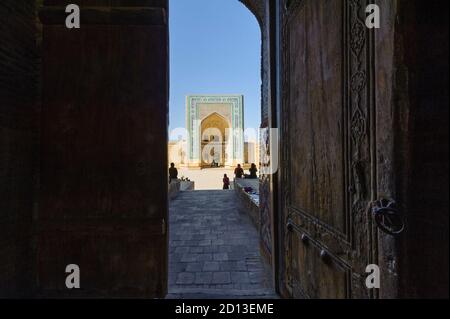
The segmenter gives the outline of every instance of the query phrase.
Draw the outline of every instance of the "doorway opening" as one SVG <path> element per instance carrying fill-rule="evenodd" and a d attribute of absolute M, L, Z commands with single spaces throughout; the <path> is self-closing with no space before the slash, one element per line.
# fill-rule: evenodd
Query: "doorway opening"
<path fill-rule="evenodd" d="M 262 33 L 258 18 L 239 1 L 215 0 L 171 0 L 170 5 L 170 61 L 171 66 L 170 83 L 170 119 L 168 149 L 168 165 L 173 167 L 169 187 L 169 298 L 261 297 L 274 296 L 272 273 L 260 250 L 261 244 L 261 228 L 259 198 L 259 131 L 262 119 L 264 81 L 262 69 Z"/>

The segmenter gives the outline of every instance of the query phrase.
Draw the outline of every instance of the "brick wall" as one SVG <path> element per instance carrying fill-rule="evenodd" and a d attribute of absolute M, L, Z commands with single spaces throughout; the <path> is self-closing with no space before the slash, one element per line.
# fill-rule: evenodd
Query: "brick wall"
<path fill-rule="evenodd" d="M 31 238 L 31 225 L 35 180 L 35 171 L 38 148 L 36 122 L 36 96 L 37 90 L 36 71 L 37 65 L 36 52 L 35 5 L 33 1 L 3 0 L 0 3 L 0 20 L 2 24 L 0 28 L 0 186 L 0 297 L 14 297 L 27 296 L 31 291 L 32 259 Z"/>

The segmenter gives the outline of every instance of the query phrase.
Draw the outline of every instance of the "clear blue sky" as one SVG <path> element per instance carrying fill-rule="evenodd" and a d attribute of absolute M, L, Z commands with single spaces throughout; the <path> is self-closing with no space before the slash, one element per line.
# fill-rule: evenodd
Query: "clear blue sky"
<path fill-rule="evenodd" d="M 180 127 L 185 127 L 185 96 L 191 94 L 244 94 L 245 122 L 245 128 L 258 128 L 260 124 L 261 75 L 260 71 L 261 61 L 261 32 L 257 21 L 253 14 L 242 4 L 237 0 L 170 0 L 170 66 L 171 70 L 170 81 L 170 130 Z"/>

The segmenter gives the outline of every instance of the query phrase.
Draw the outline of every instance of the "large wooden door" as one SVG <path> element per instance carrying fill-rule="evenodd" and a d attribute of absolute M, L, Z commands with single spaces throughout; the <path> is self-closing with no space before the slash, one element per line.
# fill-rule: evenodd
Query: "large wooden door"
<path fill-rule="evenodd" d="M 65 27 L 65 5 L 72 2 L 46 0 L 41 11 L 41 20 L 44 24 L 43 59 L 43 99 L 41 123 L 41 175 L 37 224 L 37 276 L 39 297 L 164 297 L 167 291 L 167 170 L 168 50 L 167 1 L 101 1 L 76 1 L 81 10 L 81 29 L 69 29 Z M 66 268 L 71 263 L 80 267 L 80 289 L 68 289 L 65 284 Z"/>
<path fill-rule="evenodd" d="M 376 290 L 370 290 L 365 287 L 366 266 L 377 262 L 377 238 L 370 212 L 371 202 L 376 199 L 374 171 L 375 165 L 375 127 L 372 85 L 372 35 L 365 25 L 365 2 L 354 0 L 284 0 L 281 12 L 283 65 L 281 122 L 282 130 L 282 175 L 280 188 L 282 192 L 281 263 L 281 285 L 285 295 L 297 298 L 365 298 L 376 297 Z"/>

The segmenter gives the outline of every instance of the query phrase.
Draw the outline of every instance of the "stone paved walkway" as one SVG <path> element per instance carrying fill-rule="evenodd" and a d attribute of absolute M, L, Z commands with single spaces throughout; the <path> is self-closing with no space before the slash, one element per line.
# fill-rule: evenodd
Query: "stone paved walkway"
<path fill-rule="evenodd" d="M 246 215 L 238 210 L 234 191 L 192 191 L 180 193 L 170 204 L 169 285 L 169 298 L 271 298 L 275 296 L 271 287 L 271 280 L 266 270 L 259 252 L 259 244 L 258 233 Z"/>

